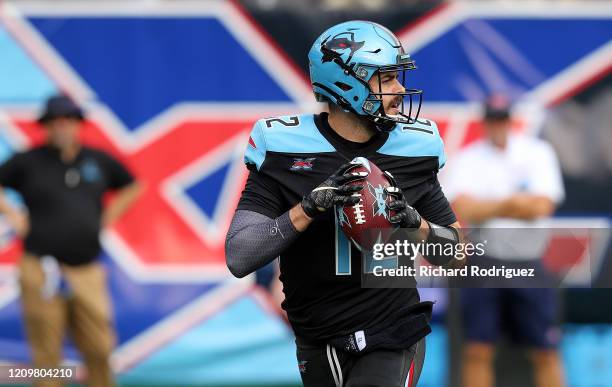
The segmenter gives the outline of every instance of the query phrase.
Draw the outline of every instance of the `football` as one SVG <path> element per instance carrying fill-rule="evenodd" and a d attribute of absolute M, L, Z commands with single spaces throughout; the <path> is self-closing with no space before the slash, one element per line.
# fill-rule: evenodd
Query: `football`
<path fill-rule="evenodd" d="M 360 201 L 356 204 L 337 208 L 337 216 L 338 222 L 347 238 L 353 242 L 361 251 L 370 251 L 374 244 L 386 241 L 391 234 L 394 226 L 388 219 L 389 215 L 385 204 L 393 200 L 383 189 L 390 186 L 391 182 L 375 164 L 363 157 L 357 157 L 350 162 L 363 165 L 352 170 L 352 172 L 368 172 L 368 176 L 365 180 L 349 183 L 355 185 L 363 185 L 364 189 L 352 195 L 360 197 Z"/>

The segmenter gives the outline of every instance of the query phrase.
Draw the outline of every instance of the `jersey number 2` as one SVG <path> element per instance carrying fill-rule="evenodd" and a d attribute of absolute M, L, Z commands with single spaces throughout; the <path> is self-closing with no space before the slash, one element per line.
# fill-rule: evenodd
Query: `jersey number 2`
<path fill-rule="evenodd" d="M 286 122 L 284 118 L 272 118 L 268 119 L 265 121 L 266 125 L 267 128 L 271 128 L 274 122 L 275 123 L 279 123 L 283 125 L 283 126 L 290 127 L 298 126 L 300 124 L 298 116 L 290 116 Z"/>

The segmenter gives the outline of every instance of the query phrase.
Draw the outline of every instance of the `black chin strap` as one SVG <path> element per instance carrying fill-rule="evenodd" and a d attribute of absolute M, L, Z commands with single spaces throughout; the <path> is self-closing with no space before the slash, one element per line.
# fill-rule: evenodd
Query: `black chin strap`
<path fill-rule="evenodd" d="M 385 119 L 381 116 L 376 116 L 368 114 L 366 116 L 369 120 L 373 122 L 377 130 L 381 131 L 382 132 L 388 132 L 392 131 L 397 123 L 397 122 L 394 121 L 389 119 Z"/>

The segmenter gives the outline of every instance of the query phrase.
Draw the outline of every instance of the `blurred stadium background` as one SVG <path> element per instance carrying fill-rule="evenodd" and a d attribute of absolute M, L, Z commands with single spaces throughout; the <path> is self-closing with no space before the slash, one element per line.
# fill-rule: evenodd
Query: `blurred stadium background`
<path fill-rule="evenodd" d="M 480 1 L 396 0 L 90 1 L 0 1 L 0 160 L 41 141 L 42 130 L 33 122 L 45 98 L 62 90 L 87 108 L 89 118 L 83 133 L 86 142 L 108 150 L 127 163 L 146 185 L 146 193 L 119 223 L 103 235 L 104 261 L 108 269 L 119 341 L 112 360 L 121 385 L 291 386 L 300 384 L 291 331 L 276 312 L 276 305 L 254 278 L 237 281 L 225 269 L 223 249 L 224 237 L 247 171 L 241 164 L 246 135 L 255 119 L 294 111 L 317 111 L 307 78 L 307 50 L 316 36 L 329 25 L 349 19 L 368 19 L 381 23 L 397 33 L 419 66 L 410 86 L 424 89 L 424 116 L 438 121 L 451 163 L 456 151 L 480 136 L 479 104 L 491 92 L 507 93 L 517 102 L 516 111 L 523 130 L 552 142 L 562 162 L 567 198 L 556 214 L 559 222 L 574 222 L 582 227 L 609 227 L 612 199 L 612 1 Z M 597 290 L 584 283 L 563 291 L 563 358 L 570 387 L 612 387 L 612 293 L 609 289 L 612 269 L 608 237 L 603 243 L 588 242 L 592 276 L 601 279 Z M 427 289 L 423 297 L 437 300 L 434 331 L 428 338 L 426 363 L 419 387 L 456 386 L 460 338 L 454 291 Z M 14 265 L 21 249 L 5 222 L 0 222 L 0 363 L 28 364 L 29 352 L 22 329 Z M 527 361 L 515 349 L 503 347 L 498 361 L 500 386 L 529 386 Z M 78 355 L 68 341 L 64 351 L 68 364 L 79 363 Z"/>

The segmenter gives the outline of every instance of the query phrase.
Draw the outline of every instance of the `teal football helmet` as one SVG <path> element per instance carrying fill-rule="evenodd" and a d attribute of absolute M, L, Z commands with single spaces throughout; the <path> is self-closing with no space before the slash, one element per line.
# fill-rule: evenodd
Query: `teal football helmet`
<path fill-rule="evenodd" d="M 406 71 L 416 69 L 414 60 L 406 53 L 397 37 L 386 28 L 376 23 L 365 21 L 348 21 L 332 27 L 319 36 L 309 51 L 309 64 L 311 81 L 316 98 L 319 102 L 328 101 L 337 105 L 343 109 L 373 122 L 378 130 L 390 131 L 399 123 L 411 124 L 415 122 L 420 111 L 422 100 L 422 90 L 406 88 Z M 381 75 L 388 72 L 396 73 L 404 88 L 404 92 L 396 93 L 382 93 Z M 397 115 L 386 114 L 382 101 L 384 95 L 401 95 L 401 106 Z M 372 89 L 368 83 L 374 75 L 378 77 L 378 90 Z M 408 104 L 408 111 L 404 110 Z"/>

